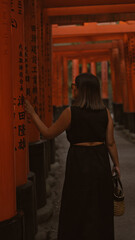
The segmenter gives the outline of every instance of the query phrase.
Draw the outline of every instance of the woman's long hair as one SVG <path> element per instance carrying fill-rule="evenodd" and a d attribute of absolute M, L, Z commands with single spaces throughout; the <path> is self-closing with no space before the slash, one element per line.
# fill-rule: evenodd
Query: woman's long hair
<path fill-rule="evenodd" d="M 83 73 L 79 75 L 78 75 L 75 80 L 75 84 L 78 90 L 78 95 L 77 99 L 75 99 L 74 105 L 83 108 L 89 108 L 93 110 L 98 110 L 106 108 L 101 98 L 100 85 L 98 78 L 95 75 L 87 73 Z"/>

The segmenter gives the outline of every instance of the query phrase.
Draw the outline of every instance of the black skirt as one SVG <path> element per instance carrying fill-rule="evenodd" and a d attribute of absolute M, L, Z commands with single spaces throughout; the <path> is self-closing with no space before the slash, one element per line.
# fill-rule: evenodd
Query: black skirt
<path fill-rule="evenodd" d="M 113 190 L 112 177 L 108 153 L 106 146 L 104 144 L 96 146 L 78 146 L 76 145 L 70 146 L 67 157 L 65 177 L 62 194 L 60 212 L 59 217 L 58 236 L 58 240 L 114 240 L 114 230 L 113 207 Z"/>

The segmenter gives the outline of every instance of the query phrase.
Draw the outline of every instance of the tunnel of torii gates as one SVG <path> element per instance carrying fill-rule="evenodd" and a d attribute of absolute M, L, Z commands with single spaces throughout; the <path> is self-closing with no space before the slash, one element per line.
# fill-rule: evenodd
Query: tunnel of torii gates
<path fill-rule="evenodd" d="M 111 77 L 112 81 L 114 112 L 116 116 L 115 120 L 121 124 L 133 134 L 135 130 L 135 52 L 135 30 L 134 26 L 135 16 L 135 5 L 134 0 L 109 0 L 109 4 L 107 0 L 76 0 L 72 1 L 52 0 L 47 1 L 39 0 L 5 0 L 0 2 L 0 54 L 1 58 L 0 77 L 0 108 L 1 116 L 0 121 L 1 125 L 0 164 L 0 235 L 4 240 L 11 239 L 34 239 L 34 236 L 37 231 L 36 210 L 42 207 L 46 204 L 46 187 L 45 180 L 50 169 L 50 164 L 54 162 L 54 140 L 44 140 L 35 127 L 31 120 L 26 118 L 24 107 L 24 98 L 29 99 L 45 124 L 49 127 L 53 121 L 53 106 L 68 106 L 68 94 L 67 61 L 70 59 L 73 63 L 73 81 L 79 70 L 78 63 L 81 62 L 83 66 L 83 72 L 87 71 L 86 67 L 86 63 L 90 63 L 92 73 L 96 74 L 95 62 L 102 62 L 102 95 L 103 99 L 108 99 L 107 72 L 107 61 L 111 62 Z M 67 47 L 53 45 L 60 42 L 60 44 L 78 42 L 82 44 Z M 85 44 L 90 41 L 103 41 L 110 40 L 110 42 L 103 43 Z M 71 25 L 72 30 L 70 33 L 70 26 L 61 26 L 63 25 Z M 110 24 L 118 21 L 120 24 Z M 101 25 L 104 22 L 111 25 Z M 63 76 L 61 73 L 63 68 Z"/>

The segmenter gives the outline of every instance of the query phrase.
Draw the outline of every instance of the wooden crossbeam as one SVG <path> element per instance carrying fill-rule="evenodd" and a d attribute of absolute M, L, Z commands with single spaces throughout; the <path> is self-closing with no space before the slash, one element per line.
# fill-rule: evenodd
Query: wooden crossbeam
<path fill-rule="evenodd" d="M 70 52 L 74 51 L 73 52 L 77 51 L 81 52 L 79 51 L 87 51 L 89 50 L 93 52 L 94 51 L 98 51 L 96 50 L 101 51 L 99 50 L 103 51 L 103 49 L 111 49 L 112 47 L 112 43 L 110 42 L 108 42 L 106 43 L 89 44 L 84 44 L 86 43 L 75 45 L 71 45 L 64 47 L 66 46 L 54 46 L 53 49 L 54 52 Z"/>
<path fill-rule="evenodd" d="M 108 34 L 119 34 L 131 32 L 135 32 L 135 24 L 122 23 L 116 24 L 111 24 L 111 23 L 108 25 L 100 25 L 95 22 L 96 23 L 88 23 L 87 25 L 81 26 L 65 26 L 67 27 L 61 26 L 59 27 L 55 25 L 52 29 L 53 38 L 60 38 L 69 37 L 84 36 L 88 36 L 104 34 L 110 35 Z"/>
<path fill-rule="evenodd" d="M 122 13 L 134 13 L 135 11 L 135 4 L 133 3 L 131 4 L 123 4 L 107 5 L 103 5 L 87 6 L 87 5 L 82 7 L 76 6 L 78 7 L 68 7 L 52 8 L 48 8 L 47 11 L 48 16 L 61 16 L 78 15 L 82 15 L 99 14 L 105 14 Z"/>
<path fill-rule="evenodd" d="M 44 7 L 47 8 L 54 8 L 63 7 L 80 6 L 85 6 L 102 5 L 106 5 L 123 4 L 129 4 L 134 3 L 134 0 L 108 0 L 110 1 L 106 0 L 94 0 L 88 1 L 90 0 L 63 0 L 65 1 L 61 0 L 48 0 L 50 1 L 46 0 L 42 0 L 43 4 Z"/>
<path fill-rule="evenodd" d="M 87 58 L 91 60 L 89 61 L 95 61 L 96 58 L 99 62 L 100 61 L 108 59 L 109 61 L 111 52 L 110 50 L 104 50 L 99 52 L 98 50 L 94 52 L 90 51 L 84 52 L 85 51 L 76 52 L 78 51 L 74 52 L 58 52 L 57 54 L 60 56 L 66 57 L 67 58 L 71 60 L 72 59 L 74 59 L 79 58 L 77 59 Z"/>
<path fill-rule="evenodd" d="M 112 40 L 116 40 L 123 39 L 124 35 L 125 34 L 95 34 L 97 35 L 85 36 L 81 36 L 79 35 L 75 37 L 69 37 L 71 36 L 63 37 L 65 36 L 61 37 L 53 37 L 53 44 L 62 43 L 66 43 L 81 42 L 97 41 Z"/>

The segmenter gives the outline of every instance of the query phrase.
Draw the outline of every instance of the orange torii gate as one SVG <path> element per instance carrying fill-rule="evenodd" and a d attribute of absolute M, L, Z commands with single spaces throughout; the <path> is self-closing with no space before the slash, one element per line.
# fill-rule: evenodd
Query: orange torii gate
<path fill-rule="evenodd" d="M 84 57 L 84 53 L 88 46 L 89 50 L 90 49 L 94 48 L 95 50 L 97 45 L 100 52 L 100 46 L 102 50 L 103 49 L 105 45 L 109 48 L 112 48 L 112 43 L 106 43 L 108 44 L 102 43 L 101 45 L 96 43 L 97 44 L 83 44 L 72 46 L 67 46 L 65 49 L 63 46 L 53 47 L 54 51 L 55 52 L 56 52 L 63 55 L 63 54 L 67 54 L 67 51 L 70 50 L 74 51 L 76 50 L 78 52 L 80 46 L 81 52 L 80 54 L 78 53 L 78 59 L 81 55 L 83 59 Z M 119 88 L 114 84 L 113 85 L 113 95 L 114 109 L 115 107 L 114 112 L 117 112 L 117 114 L 115 114 L 115 118 L 118 122 L 122 123 L 120 119 L 122 119 L 122 109 L 123 97 L 122 99 L 123 93 L 122 94 L 123 88 L 119 87 Z M 116 80 L 115 80 L 117 77 L 117 84 L 117 85 L 121 86 L 120 78 L 119 76 L 119 81 L 118 79 L 118 75 L 120 76 L 120 73 L 116 74 L 115 74 L 114 78 L 112 73 L 112 79 L 115 84 Z M 116 66 L 117 69 L 115 69 L 113 67 L 114 71 L 115 72 L 119 72 L 116 70 L 119 68 L 120 68 L 120 58 L 115 66 Z M 119 89 L 119 93 L 118 95 L 120 97 L 118 98 L 115 97 L 115 93 L 117 90 L 117 93 Z M 73 55 L 71 51 L 71 53 L 70 58 L 75 58 L 74 53 Z M 116 51 L 118 51 L 118 46 L 116 46 Z M 106 87 L 106 93 L 104 94 L 108 95 Z M 94 52 L 94 50 L 93 51 L 92 56 Z M 70 54 L 68 51 L 68 55 Z M 115 61 L 113 60 L 113 62 L 117 62 Z M 82 50 L 83 48 L 84 52 Z M 63 52 L 63 53 L 61 52 L 62 50 Z M 100 57 L 100 55 L 97 56 Z M 99 60 L 100 59 L 96 60 L 99 61 Z M 85 65 L 86 67 L 86 64 Z M 86 72 L 86 69 L 85 70 Z"/>
<path fill-rule="evenodd" d="M 135 23 L 134 21 L 130 23 L 130 25 L 125 23 L 121 23 L 118 25 L 100 26 L 99 26 L 95 23 L 88 23 L 78 27 L 74 26 L 66 27 L 66 33 L 63 37 L 64 31 L 63 27 L 60 27 L 54 26 L 53 33 L 53 41 L 54 43 L 59 42 L 70 42 L 75 41 L 79 42 L 84 41 L 92 41 L 94 40 L 99 41 L 105 39 L 103 40 L 119 39 L 119 41 L 125 39 L 125 33 L 127 33 L 127 34 L 131 31 L 135 31 Z M 117 113 L 115 116 L 117 121 L 123 124 L 122 119 L 122 108 L 121 104 L 123 104 L 123 102 L 125 107 L 125 98 L 121 98 L 121 100 L 117 99 L 113 96 L 115 101 L 116 101 L 116 104 L 114 104 Z M 130 92 L 130 98 L 132 98 L 132 103 L 134 100 L 134 94 Z M 126 88 L 127 84 L 126 85 L 126 80 L 124 80 L 124 85 L 123 89 L 125 89 Z M 113 78 L 113 71 L 112 74 L 112 79 L 114 83 L 115 77 L 115 75 Z M 76 39 L 76 34 L 78 34 L 78 39 Z M 129 92 L 125 93 L 128 97 Z M 101 33 L 101 29 L 103 30 L 103 34 Z M 94 31 L 94 25 L 96 30 Z M 95 34 L 93 35 L 93 37 L 91 33 Z M 116 65 L 116 69 L 117 67 L 119 65 Z M 121 95 L 118 94 L 120 98 Z M 133 115 L 134 114 L 130 114 L 130 116 Z M 113 70 L 113 67 L 111 63 L 112 68 Z M 115 91 L 112 92 L 115 94 Z M 123 91 L 126 92 L 125 90 Z"/>
<path fill-rule="evenodd" d="M 70 4 L 66 2 L 62 3 L 60 0 L 56 3 L 52 0 L 51 4 L 48 5 L 48 3 L 43 4 L 43 6 L 46 6 L 46 12 L 50 20 L 50 24 L 68 25 L 71 24 L 82 24 L 85 22 L 95 22 L 95 18 L 98 23 L 107 22 L 109 22 L 121 20 L 130 20 L 135 19 L 135 15 L 134 10 L 135 8 L 135 4 L 134 4 L 130 2 L 130 4 L 119 2 L 113 2 L 113 6 L 110 2 L 108 5 L 108 2 L 104 3 L 100 1 L 99 0 L 98 5 L 93 3 L 89 3 L 87 6 L 80 0 L 80 4 L 76 5 L 75 3 Z M 117 36 L 120 40 L 122 36 L 120 33 L 118 33 Z M 83 40 L 85 41 L 87 39 L 83 34 Z M 105 34 L 102 35 L 104 39 L 106 34 L 104 33 Z M 77 34 L 76 40 L 78 40 L 78 36 Z M 64 39 L 67 40 L 67 37 Z M 65 32 L 64 33 L 66 36 Z M 98 36 L 97 32 L 96 33 Z M 113 38 L 116 39 L 118 38 Z"/>
<path fill-rule="evenodd" d="M 66 54 L 68 51 L 68 56 L 70 51 L 71 53 L 77 51 L 80 56 L 82 56 L 89 50 L 90 52 L 91 50 L 90 55 L 93 56 L 93 53 L 98 50 L 99 52 L 104 50 L 106 49 L 108 50 L 112 48 L 112 43 L 111 42 L 107 43 L 103 43 L 89 44 L 85 44 L 87 43 L 82 44 L 66 46 L 66 49 L 65 46 L 54 46 L 53 49 L 53 53 Z M 86 72 L 87 70 L 87 64 L 86 59 L 82 57 L 82 72 Z M 94 74 L 96 74 L 96 66 L 95 62 L 92 61 L 91 64 L 91 72 Z M 74 66 L 76 62 L 74 59 L 73 62 L 73 66 Z M 77 74 L 73 74 L 73 78 L 74 80 L 74 75 L 77 76 L 75 75 Z M 73 67 L 73 71 L 74 73 L 74 69 Z"/>
<path fill-rule="evenodd" d="M 0 81 L 2 87 L 0 88 L 1 94 L 0 105 L 2 118 L 1 119 L 2 138 L 1 149 L 1 165 L 2 173 L 0 176 L 1 190 L 0 199 L 1 206 L 0 217 L 0 237 L 4 235 L 4 239 L 9 238 L 13 238 L 19 240 L 23 238 L 29 239 L 35 235 L 33 231 L 29 237 L 23 230 L 23 226 L 22 216 L 17 215 L 16 194 L 16 176 L 15 159 L 13 139 L 13 94 L 12 89 L 13 83 L 11 79 L 13 68 L 11 68 L 11 60 L 13 56 L 11 53 L 11 34 L 10 17 L 12 11 L 12 27 L 23 26 L 24 23 L 24 37 L 22 31 L 18 38 L 24 38 L 27 42 L 27 38 L 30 34 L 31 48 L 28 50 L 33 62 L 31 64 L 35 75 L 37 69 L 37 75 L 33 76 L 31 70 L 29 71 L 33 81 L 31 87 L 27 84 L 26 91 L 26 95 L 29 95 L 30 88 L 33 92 L 34 97 L 33 101 L 36 108 L 40 107 L 37 101 L 38 97 L 38 78 L 38 73 L 42 74 L 42 89 L 39 90 L 42 95 L 40 99 L 41 107 L 42 119 L 46 122 L 47 126 L 51 126 L 53 114 L 52 107 L 52 33 L 51 24 L 57 24 L 61 25 L 66 24 L 82 24 L 85 22 L 98 22 L 126 20 L 135 20 L 135 7 L 134 0 L 123 1 L 121 0 L 110 0 L 112 1 L 99 0 L 91 1 L 91 4 L 88 0 L 62 1 L 61 0 L 55 1 L 54 0 L 46 1 L 34 0 L 22 1 L 19 0 L 10 2 L 6 0 L 0 3 L 0 21 L 2 37 L 1 38 L 1 53 L 2 59 L 0 73 L 1 74 Z M 133 119 L 135 110 L 132 101 L 134 102 L 134 90 L 135 86 L 133 81 L 134 75 L 134 33 L 128 35 L 124 33 L 117 33 L 114 38 L 114 34 L 109 34 L 108 39 L 123 39 L 124 35 L 124 44 L 126 63 L 126 73 L 128 82 L 123 78 L 125 82 L 124 86 L 128 86 L 128 92 L 124 91 L 125 97 L 127 93 L 128 102 L 124 102 L 125 106 L 125 110 L 129 118 Z M 25 81 L 28 83 L 28 70 L 26 61 L 29 59 L 27 50 L 25 45 L 23 43 L 19 45 L 20 51 L 19 77 L 18 86 L 21 90 L 26 85 L 23 81 L 22 74 L 23 70 L 25 73 Z M 17 14 L 22 15 L 23 9 L 23 3 L 27 4 L 28 1 L 32 2 L 32 7 L 28 9 L 30 16 L 37 3 L 42 3 L 42 5 L 37 5 L 38 9 L 36 12 L 33 16 L 32 22 L 19 20 L 22 16 L 14 17 L 14 10 L 12 7 L 13 2 L 17 2 Z M 110 55 L 108 52 L 100 52 L 98 58 L 102 61 L 108 59 Z M 101 39 L 105 39 L 107 36 L 107 32 L 103 37 L 102 33 L 88 37 L 91 41 L 94 39 L 99 39 L 98 36 L 101 35 Z M 27 212 L 24 212 L 25 218 L 25 225 L 28 229 L 33 220 L 26 220 Z M 18 179 L 18 185 L 22 184 L 22 179 L 26 181 L 26 175 L 21 174 Z M 21 123 L 17 122 L 21 135 L 25 133 L 25 125 L 20 128 Z M 17 54 L 15 52 L 14 63 L 17 67 L 18 61 Z M 92 61 L 97 61 L 95 52 L 90 59 Z M 121 63 L 123 76 L 124 74 L 124 65 L 122 62 L 124 58 L 122 57 Z M 70 53 L 70 58 L 80 58 L 80 56 L 74 55 Z M 42 52 L 42 57 L 38 55 L 39 53 L 36 54 L 36 48 Z M 25 65 L 24 63 L 22 55 L 24 48 L 25 50 Z M 89 52 L 85 52 L 84 58 L 89 58 Z M 87 36 L 82 35 L 83 40 L 89 41 Z M 38 41 L 42 45 L 42 50 L 37 45 Z M 68 57 L 65 55 L 65 66 L 67 63 Z M 48 145 L 50 157 L 52 148 Z M 132 86 L 131 96 L 129 96 L 129 90 Z M 28 171 L 28 165 L 24 170 L 26 174 Z M 37 42 L 37 28 L 43 28 L 38 30 L 38 40 Z M 19 88 L 14 92 L 15 93 L 19 94 Z M 29 33 L 28 31 L 28 27 L 32 23 Z M 17 107 L 14 114 L 18 115 Z M 123 56 L 122 47 L 121 48 L 121 56 Z M 20 140 L 23 144 L 28 142 Z M 77 39 L 79 35 L 77 35 L 73 40 Z M 40 12 L 41 10 L 42 21 L 40 17 Z M 20 239 L 17 239 L 19 230 L 19 235 Z M 37 138 L 34 134 L 34 139 L 37 140 Z M 23 107 L 19 109 L 23 112 Z M 130 125 L 130 130 L 134 130 Z M 11 228 L 11 223 L 15 226 Z M 66 70 L 63 74 L 67 75 Z M 15 38 L 16 43 L 19 40 Z M 115 51 L 115 57 L 118 58 Z M 34 194 L 31 197 L 33 201 Z M 29 154 L 27 150 L 25 154 Z M 38 25 L 36 21 L 38 18 Z M 42 23 L 40 26 L 40 19 Z M 34 205 L 32 202 L 31 207 Z M 25 91 L 23 93 L 25 97 Z M 21 117 L 24 117 L 23 113 Z M 8 223 L 10 228 L 8 229 Z"/>
<path fill-rule="evenodd" d="M 106 46 L 105 45 L 105 44 L 97 44 L 98 51 L 97 49 L 96 51 L 96 47 L 93 47 L 93 48 L 88 45 L 90 44 L 85 44 L 85 48 L 82 49 L 87 49 L 87 45 L 90 50 L 86 51 L 87 50 L 83 51 L 85 52 L 81 51 L 79 53 L 78 48 L 79 50 L 78 46 L 75 48 L 69 46 L 68 50 L 66 50 L 62 52 L 65 48 L 61 47 L 54 47 L 54 49 L 53 53 L 55 57 L 55 61 L 57 55 L 59 58 L 63 57 L 68 59 L 66 60 L 72 60 L 72 71 L 73 77 L 72 81 L 74 82 L 75 77 L 79 74 L 79 62 L 82 63 L 82 72 L 87 72 L 87 63 L 90 62 L 94 65 L 94 68 L 91 68 L 94 74 L 95 72 L 95 65 L 94 63 L 98 61 L 99 61 L 99 57 L 101 61 L 109 60 L 110 58 L 112 44 L 111 43 Z M 63 93 L 61 88 L 60 90 L 59 88 L 60 92 L 58 95 L 58 88 L 56 87 L 56 83 L 54 79 L 53 83 L 54 82 L 53 90 L 54 96 L 60 95 L 61 93 L 61 98 L 63 94 L 64 96 L 64 91 Z M 56 64 L 56 61 L 54 64 L 58 66 L 59 68 L 60 64 L 58 60 Z M 58 74 L 53 71 L 54 76 Z M 59 81 L 61 81 L 61 77 L 59 75 Z M 65 85 L 68 85 L 68 79 L 66 79 L 67 84 Z M 72 51 L 68 51 L 70 48 Z M 105 49 L 102 48 L 105 47 Z M 74 53 L 73 50 L 74 48 Z M 108 46 L 108 50 L 107 48 Z M 94 50 L 92 49 L 94 48 Z M 100 52 L 99 50 L 100 48 Z M 104 87 L 103 89 L 105 89 Z M 66 67 L 67 69 L 67 66 Z M 57 100 L 56 101 L 57 103 Z M 55 101 L 54 102 L 55 104 Z"/>
<path fill-rule="evenodd" d="M 112 43 L 107 43 L 105 44 L 103 43 L 98 44 L 84 44 L 72 46 L 66 46 L 66 48 L 63 46 L 53 47 L 53 55 L 54 53 L 56 57 L 56 53 L 60 58 L 60 54 L 61 56 L 65 55 L 64 56 L 70 55 L 71 59 L 76 57 L 74 55 L 76 51 L 76 54 L 81 55 L 79 56 L 81 60 L 81 56 L 82 58 L 82 72 L 86 72 L 87 70 L 87 63 L 85 58 L 83 58 L 84 54 L 86 58 L 87 53 L 90 61 L 91 56 L 92 58 L 94 57 L 94 53 L 98 51 L 99 55 L 98 56 L 100 56 L 100 52 L 104 55 L 105 52 L 103 53 L 104 50 L 107 50 L 108 53 L 110 49 L 111 51 L 112 45 Z M 79 62 L 77 63 L 78 62 L 74 59 L 73 62 L 73 80 L 74 82 L 74 78 L 79 72 L 78 73 L 79 69 L 78 66 Z M 92 64 L 91 69 L 93 73 L 96 73 L 95 66 L 94 62 L 92 60 Z M 53 92 L 55 91 L 57 95 L 57 93 L 56 88 L 53 87 Z M 60 68 L 61 65 L 58 60 L 58 66 Z M 60 78 L 61 79 L 59 75 L 59 82 L 60 80 L 61 82 Z M 57 63 L 53 63 L 56 65 Z M 55 81 L 54 79 L 54 83 L 55 85 Z M 96 56 L 97 57 L 97 54 L 95 54 Z M 58 105 L 60 105 L 63 103 L 61 102 L 62 103 Z M 71 55 L 72 55 L 73 55 L 72 58 Z M 74 70 L 77 69 L 78 68 L 78 70 Z M 54 93 L 53 95 L 55 95 Z M 61 93 L 62 95 L 62 92 Z"/>
<path fill-rule="evenodd" d="M 102 6 L 101 2 L 94 6 L 94 2 L 93 4 L 89 3 L 91 6 L 87 7 L 86 6 L 82 7 L 84 3 L 81 2 L 81 7 L 76 7 L 76 5 L 72 4 L 72 6 L 64 8 L 64 6 L 69 5 L 66 3 L 62 4 L 60 0 L 59 3 L 61 7 L 62 8 L 57 8 L 57 3 L 55 3 L 55 8 L 53 8 L 53 5 L 48 7 L 51 7 L 47 9 L 47 13 L 50 19 L 50 22 L 56 24 L 63 25 L 70 24 L 82 24 L 85 22 L 95 22 L 95 18 L 98 23 L 107 22 L 112 22 L 120 20 L 134 20 L 135 16 L 134 12 L 135 4 L 131 4 L 131 2 L 126 3 L 122 3 L 116 2 L 120 5 L 115 5 L 115 2 L 113 5 L 109 5 L 106 1 L 106 6 Z M 74 37 L 74 41 L 78 42 L 78 36 L 81 42 L 82 41 L 95 41 L 99 40 L 99 35 L 101 40 L 123 39 L 125 32 L 123 29 L 121 34 L 119 31 L 121 29 L 118 29 L 118 33 L 115 33 L 115 29 L 113 34 L 112 32 L 109 36 L 108 33 L 99 34 L 96 32 L 95 36 L 91 35 L 89 37 L 82 35 L 83 36 L 76 35 L 76 37 Z M 63 38 L 61 42 L 72 42 L 71 39 L 71 35 Z M 54 42 L 59 42 L 57 38 Z M 133 32 L 134 30 L 132 26 Z M 119 7 L 119 9 L 116 8 Z M 61 27 L 62 30 L 62 25 Z M 129 32 L 131 31 L 130 29 Z"/>

